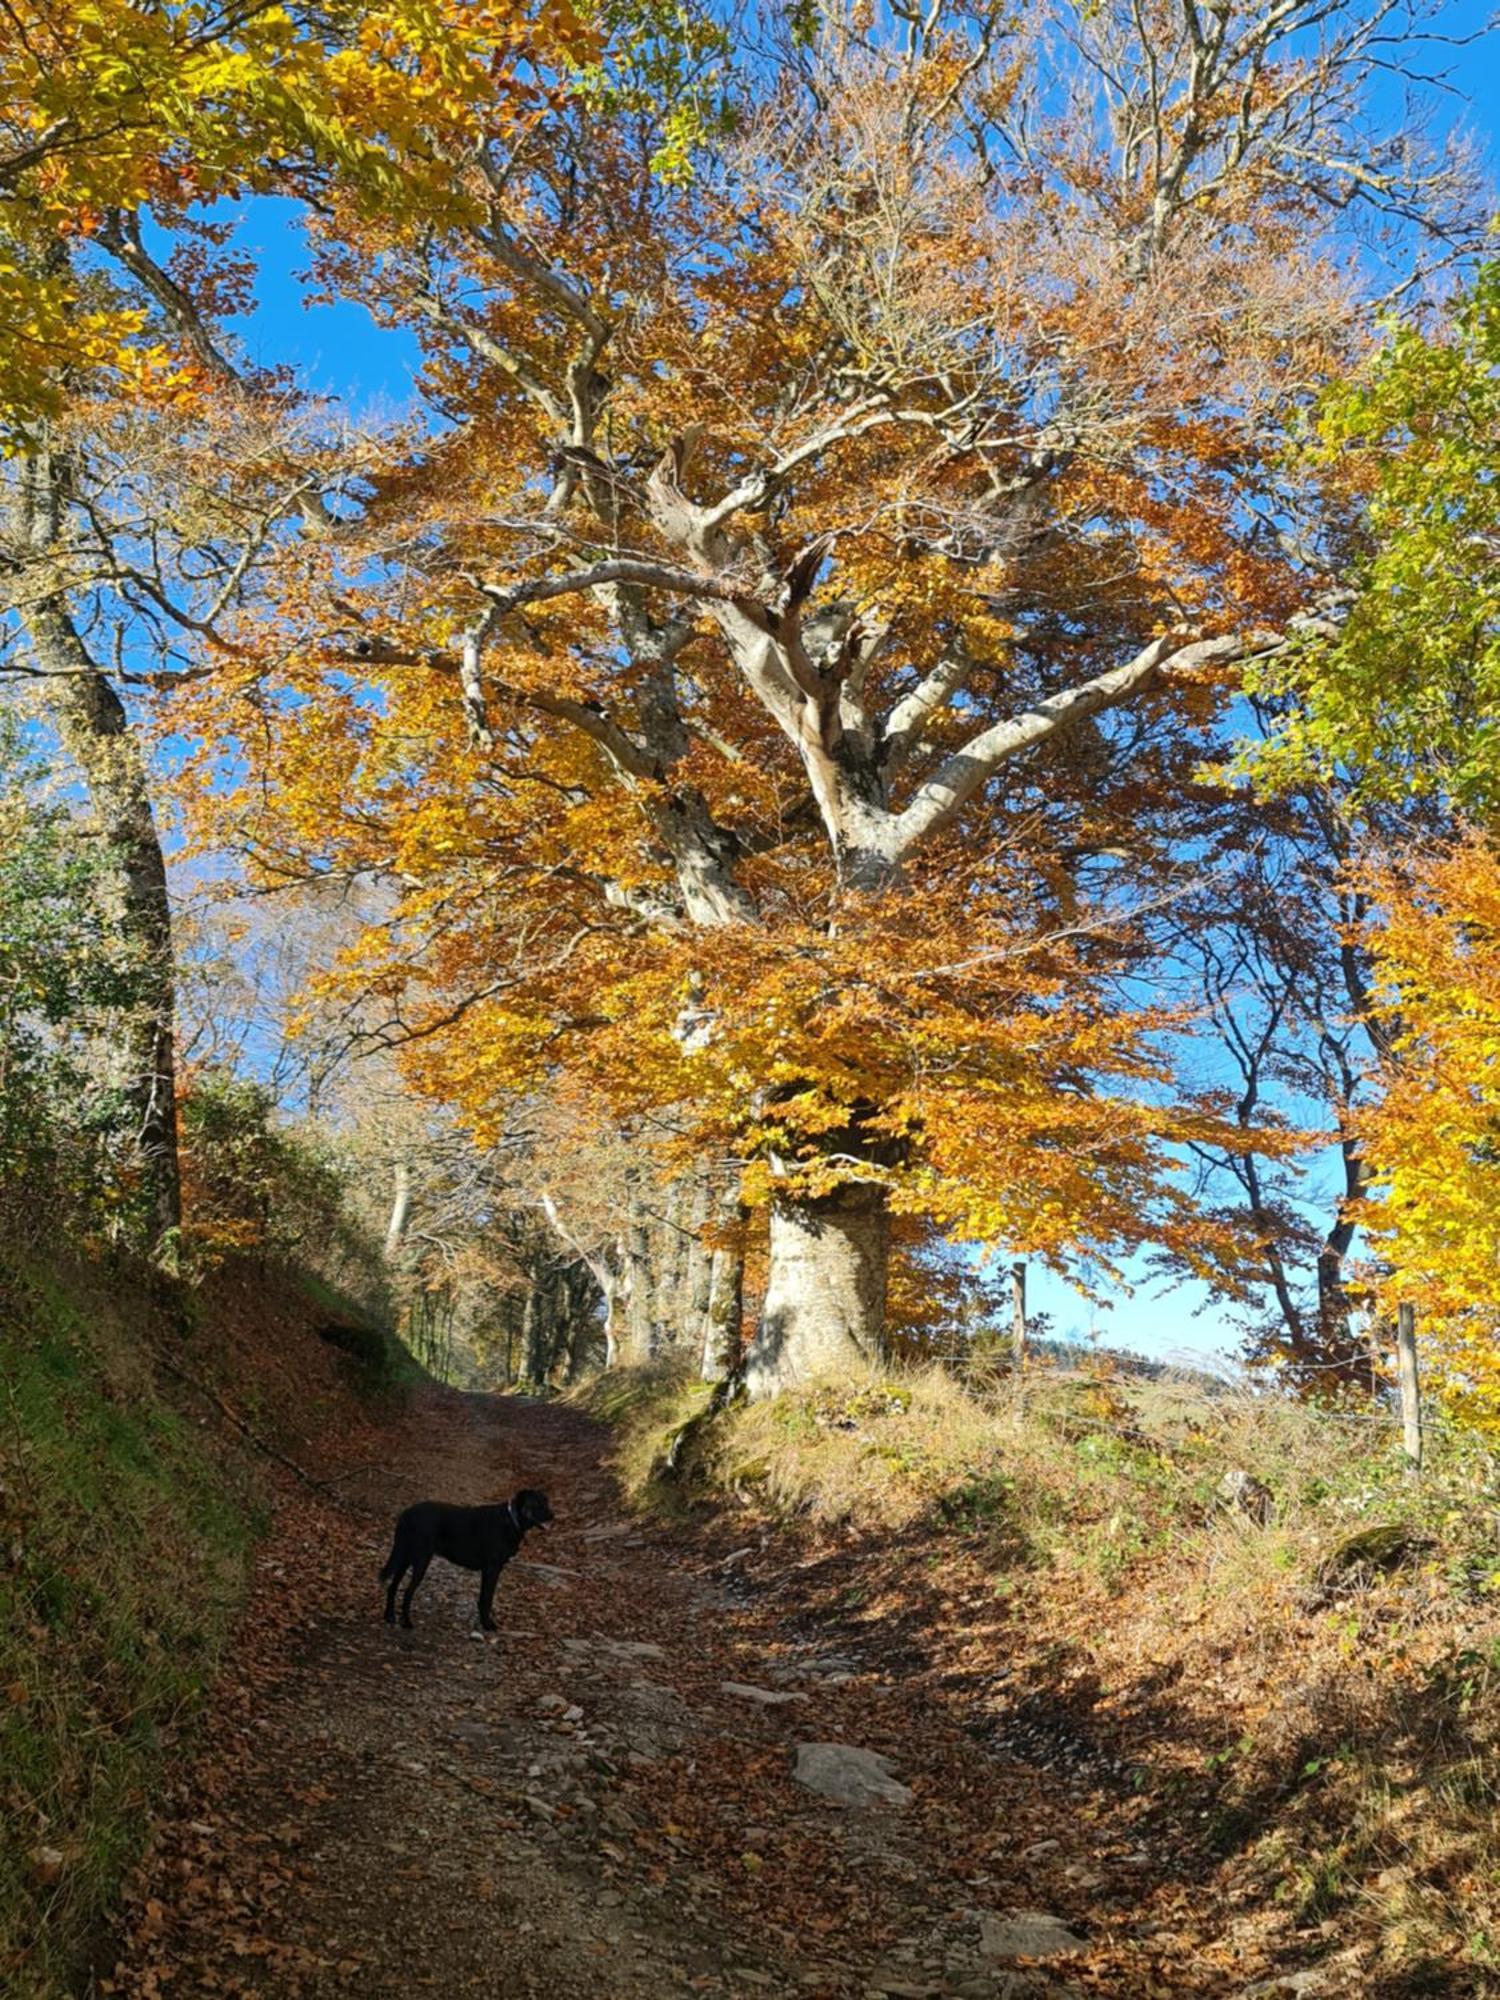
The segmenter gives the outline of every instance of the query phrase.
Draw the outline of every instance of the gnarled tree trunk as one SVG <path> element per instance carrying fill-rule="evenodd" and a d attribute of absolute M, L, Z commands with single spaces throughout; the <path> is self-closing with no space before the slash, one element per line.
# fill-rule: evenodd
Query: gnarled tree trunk
<path fill-rule="evenodd" d="M 11 526 L 37 559 L 31 594 L 19 609 L 36 668 L 45 681 L 53 722 L 84 779 L 96 827 L 110 857 L 106 897 L 121 940 L 133 955 L 141 998 L 131 1011 L 121 1039 L 119 1068 L 141 1175 L 147 1251 L 158 1264 L 175 1264 L 181 1217 L 175 1058 L 175 961 L 166 869 L 153 809 L 144 755 L 119 695 L 87 645 L 73 617 L 63 576 L 54 571 L 47 589 L 52 554 L 63 537 L 65 472 L 47 449 L 39 447 L 27 461 L 12 495 Z"/>
<path fill-rule="evenodd" d="M 95 665 L 61 602 L 49 601 L 32 608 L 26 617 L 33 653 L 49 676 L 52 714 L 65 745 L 83 773 L 96 826 L 111 858 L 106 895 L 122 941 L 132 953 L 141 996 L 125 1023 L 118 1059 L 142 1182 L 147 1251 L 160 1264 L 174 1263 L 181 1211 L 175 1064 L 175 963 L 167 875 L 141 750 L 115 689 Z"/>
<path fill-rule="evenodd" d="M 888 1266 L 889 1220 L 884 1186 L 853 1182 L 820 1199 L 806 1202 L 780 1197 L 771 1208 L 769 1281 L 760 1324 L 746 1360 L 745 1383 L 750 1396 L 768 1396 L 801 1382 L 879 1364 L 882 1358 Z"/>

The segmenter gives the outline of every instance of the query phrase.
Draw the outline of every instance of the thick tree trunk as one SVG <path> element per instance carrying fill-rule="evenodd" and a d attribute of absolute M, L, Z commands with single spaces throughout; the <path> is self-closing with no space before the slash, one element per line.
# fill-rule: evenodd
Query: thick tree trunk
<path fill-rule="evenodd" d="M 718 1380 L 738 1361 L 743 1304 L 745 1216 L 735 1189 L 725 1196 L 721 1207 L 720 1222 L 721 1240 L 713 1251 L 709 1269 L 707 1294 L 702 1320 L 702 1380 Z"/>
<path fill-rule="evenodd" d="M 798 1383 L 878 1365 L 883 1358 L 889 1235 L 885 1188 L 857 1182 L 813 1203 L 779 1199 L 771 1210 L 769 1279 L 760 1325 L 747 1357 L 745 1378 L 748 1394 L 765 1397 Z"/>

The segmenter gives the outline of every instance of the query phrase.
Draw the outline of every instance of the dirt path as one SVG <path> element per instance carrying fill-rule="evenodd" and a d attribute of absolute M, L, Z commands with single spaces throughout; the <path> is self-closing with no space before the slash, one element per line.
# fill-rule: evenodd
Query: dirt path
<path fill-rule="evenodd" d="M 351 1507 L 288 1498 L 267 1547 L 240 1658 L 214 1708 L 201 1765 L 162 1823 L 95 1992 L 133 1995 L 540 1995 L 872 1995 L 1001 2000 L 1089 1991 L 1132 1996 L 1237 1991 L 1200 1962 L 1188 1976 L 1182 1939 L 1147 1906 L 1153 1859 L 1133 1845 L 1128 1803 L 1107 1760 L 1052 1720 L 1039 1737 L 986 1742 L 987 1687 L 967 1684 L 961 1655 L 925 1650 L 916 1558 L 882 1565 L 901 1599 L 871 1618 L 869 1578 L 846 1586 L 835 1552 L 758 1589 L 743 1577 L 775 1573 L 776 1549 L 648 1540 L 619 1513 L 597 1427 L 563 1407 L 431 1391 L 416 1400 L 379 1468 L 361 1473 Z M 506 1572 L 497 1602 L 498 1642 L 473 1634 L 473 1580 L 436 1563 L 418 1599 L 410 1634 L 383 1625 L 377 1576 L 395 1506 L 426 1495 L 478 1502 L 525 1484 L 549 1491 L 559 1523 Z M 795 1745 L 813 1739 L 883 1754 L 910 1797 L 863 1807 L 836 1804 L 793 1780 Z M 1007 1929 L 1018 1907 L 1073 1924 L 1089 1948 L 1048 1958 L 1066 1939 Z M 957 1606 L 983 1659 L 994 1599 Z"/>

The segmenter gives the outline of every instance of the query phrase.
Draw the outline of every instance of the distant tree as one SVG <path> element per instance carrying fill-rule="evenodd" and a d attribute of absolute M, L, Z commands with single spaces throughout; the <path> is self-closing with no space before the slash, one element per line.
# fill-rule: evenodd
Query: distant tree
<path fill-rule="evenodd" d="M 1374 1202 L 1364 1213 L 1379 1254 L 1377 1302 L 1388 1313 L 1399 1301 L 1418 1303 L 1431 1352 L 1470 1411 L 1500 1423 L 1500 1106 L 1495 1064 L 1500 1052 L 1500 754 L 1500 266 L 1488 266 L 1445 324 L 1395 326 L 1367 371 L 1324 397 L 1310 449 L 1346 493 L 1352 526 L 1352 602 L 1343 624 L 1312 636 L 1259 677 L 1265 693 L 1284 705 L 1284 721 L 1267 748 L 1246 760 L 1265 783 L 1294 787 L 1313 780 L 1337 786 L 1357 807 L 1378 815 L 1397 801 L 1421 801 L 1426 815 L 1401 838 L 1373 838 L 1349 856 L 1344 874 L 1368 918 L 1358 943 L 1373 957 L 1371 1012 L 1387 1054 L 1379 1089 L 1354 1124 Z"/>

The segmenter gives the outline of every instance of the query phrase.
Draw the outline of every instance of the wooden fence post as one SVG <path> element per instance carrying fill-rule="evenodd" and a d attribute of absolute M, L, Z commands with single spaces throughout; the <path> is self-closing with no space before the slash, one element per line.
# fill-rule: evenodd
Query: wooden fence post
<path fill-rule="evenodd" d="M 1418 1370 L 1415 1336 L 1415 1313 L 1412 1304 L 1404 1303 L 1398 1307 L 1397 1357 L 1405 1452 L 1412 1472 L 1420 1471 L 1423 1453 Z"/>

